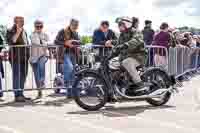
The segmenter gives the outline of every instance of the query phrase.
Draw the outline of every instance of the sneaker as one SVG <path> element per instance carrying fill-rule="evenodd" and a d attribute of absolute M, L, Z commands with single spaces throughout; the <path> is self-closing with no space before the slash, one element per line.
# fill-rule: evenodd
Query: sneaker
<path fill-rule="evenodd" d="M 19 97 L 15 97 L 15 102 L 23 103 L 27 101 L 26 100 L 23 96 L 17 96 Z"/>
<path fill-rule="evenodd" d="M 37 99 L 41 99 L 43 95 L 41 90 L 39 90 L 38 93 Z"/>
<path fill-rule="evenodd" d="M 59 89 L 57 89 L 53 92 L 56 94 L 60 94 L 61 90 Z"/>
<path fill-rule="evenodd" d="M 66 95 L 68 99 L 69 99 L 73 98 L 72 92 L 72 88 L 73 87 L 69 86 L 66 91 Z"/>
<path fill-rule="evenodd" d="M 68 97 L 68 94 L 66 98 L 69 99 L 73 99 L 73 96 L 69 95 Z"/>
<path fill-rule="evenodd" d="M 0 93 L 0 98 L 4 97 L 3 96 L 3 93 Z"/>
<path fill-rule="evenodd" d="M 1 98 L 3 98 L 3 93 L 0 93 L 0 102 L 1 102 L 5 101 Z"/>
<path fill-rule="evenodd" d="M 117 101 L 113 96 L 109 96 L 107 100 L 108 103 L 116 103 Z"/>

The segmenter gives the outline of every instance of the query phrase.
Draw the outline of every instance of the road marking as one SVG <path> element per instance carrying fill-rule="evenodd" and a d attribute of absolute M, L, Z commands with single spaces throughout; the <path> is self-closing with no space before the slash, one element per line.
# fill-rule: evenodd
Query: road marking
<path fill-rule="evenodd" d="M 165 122 L 158 120 L 153 119 L 145 117 L 143 118 L 144 117 L 133 116 L 129 116 L 126 114 L 116 112 L 112 111 L 106 111 L 104 112 L 110 113 L 116 115 L 125 116 L 126 118 L 133 119 L 140 121 L 148 121 L 150 123 L 154 122 L 155 123 L 157 124 L 155 125 L 159 124 L 160 126 L 174 128 L 179 129 L 183 131 L 187 131 L 191 133 L 199 133 L 200 131 L 200 130 L 195 128 L 189 127 L 184 127 L 180 125 L 179 125 L 176 123 L 172 122 L 168 123 L 170 122 Z"/>
<path fill-rule="evenodd" d="M 22 132 L 12 128 L 2 125 L 0 125 L 0 130 L 7 131 L 5 132 L 18 133 L 22 133 Z"/>

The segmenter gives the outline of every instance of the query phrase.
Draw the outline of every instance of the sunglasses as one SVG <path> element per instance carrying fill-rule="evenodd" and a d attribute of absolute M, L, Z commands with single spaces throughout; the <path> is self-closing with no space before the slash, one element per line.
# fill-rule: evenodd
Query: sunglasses
<path fill-rule="evenodd" d="M 70 25 L 74 28 L 78 28 L 79 25 L 77 24 L 72 24 Z"/>
<path fill-rule="evenodd" d="M 16 23 L 24 23 L 24 21 L 22 20 L 16 20 Z"/>
<path fill-rule="evenodd" d="M 40 29 L 44 28 L 43 27 L 43 25 L 36 25 L 35 28 Z"/>
<path fill-rule="evenodd" d="M 124 26 L 126 25 L 122 22 L 120 22 L 119 24 L 118 22 L 118 27 Z"/>

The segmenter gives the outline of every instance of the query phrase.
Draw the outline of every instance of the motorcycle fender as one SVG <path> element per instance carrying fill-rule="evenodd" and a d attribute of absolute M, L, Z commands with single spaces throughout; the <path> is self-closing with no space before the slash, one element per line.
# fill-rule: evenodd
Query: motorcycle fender
<path fill-rule="evenodd" d="M 84 74 L 89 73 L 96 74 L 94 75 L 101 76 L 97 71 L 88 69 L 84 69 L 79 71 L 74 75 L 79 76 L 83 75 L 84 77 Z"/>
<path fill-rule="evenodd" d="M 158 67 L 151 67 L 147 69 L 146 72 L 149 71 L 156 69 L 160 71 L 168 77 L 169 85 L 172 86 L 176 84 L 176 80 L 174 75 L 169 75 L 167 71 L 165 69 Z"/>

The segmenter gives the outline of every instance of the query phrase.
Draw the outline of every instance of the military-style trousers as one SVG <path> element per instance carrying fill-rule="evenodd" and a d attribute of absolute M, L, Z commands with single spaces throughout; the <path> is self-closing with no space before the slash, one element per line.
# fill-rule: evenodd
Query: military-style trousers
<path fill-rule="evenodd" d="M 136 68 L 137 67 L 140 65 L 138 61 L 136 59 L 132 58 L 128 58 L 122 61 L 122 66 L 127 70 L 131 77 L 133 82 L 136 84 L 142 81 L 141 80 L 141 79 L 139 74 Z"/>

